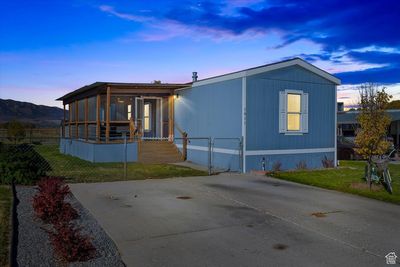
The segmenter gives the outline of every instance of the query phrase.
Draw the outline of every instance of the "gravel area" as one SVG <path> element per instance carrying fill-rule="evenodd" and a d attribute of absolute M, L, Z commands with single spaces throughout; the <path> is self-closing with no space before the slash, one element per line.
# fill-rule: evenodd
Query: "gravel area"
<path fill-rule="evenodd" d="M 17 186 L 17 195 L 20 202 L 17 208 L 19 226 L 18 231 L 18 237 L 17 260 L 19 266 L 29 266 L 33 267 L 38 266 L 68 266 L 72 267 L 79 266 L 112 266 L 114 267 L 125 266 L 121 259 L 120 255 L 114 243 L 93 217 L 73 196 L 68 200 L 80 214 L 80 218 L 75 221 L 78 226 L 83 227 L 82 232 L 91 236 L 93 244 L 96 248 L 96 255 L 94 259 L 86 262 L 79 262 L 68 264 L 58 261 L 56 256 L 53 253 L 53 249 L 45 229 L 50 229 L 50 225 L 43 224 L 40 219 L 36 218 L 32 206 L 32 198 L 36 192 L 34 187 Z"/>

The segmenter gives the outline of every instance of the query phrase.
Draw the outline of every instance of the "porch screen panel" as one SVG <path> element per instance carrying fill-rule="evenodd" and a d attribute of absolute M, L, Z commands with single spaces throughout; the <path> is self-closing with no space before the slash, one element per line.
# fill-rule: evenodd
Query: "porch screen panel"
<path fill-rule="evenodd" d="M 78 101 L 78 117 L 79 121 L 84 121 L 85 119 L 85 99 L 83 99 Z"/>
<path fill-rule="evenodd" d="M 74 121 L 75 121 L 75 103 L 73 102 L 69 104 L 69 106 L 68 110 L 72 111 L 71 112 L 71 120 Z"/>
<path fill-rule="evenodd" d="M 111 96 L 110 117 L 111 121 L 128 121 L 132 115 L 133 105 L 133 97 L 127 96 Z"/>
<path fill-rule="evenodd" d="M 94 140 L 92 141 L 96 140 L 96 125 L 92 124 L 89 124 L 88 127 L 88 139 L 90 140 Z"/>
<path fill-rule="evenodd" d="M 106 121 L 106 110 L 107 100 L 106 95 L 101 95 L 100 113 L 100 119 L 102 122 Z"/>
<path fill-rule="evenodd" d="M 96 97 L 97 96 L 88 98 L 88 120 L 91 121 L 96 121 L 96 104 L 97 100 Z"/>
<path fill-rule="evenodd" d="M 78 138 L 80 139 L 84 139 L 85 137 L 85 126 L 83 125 L 78 125 Z"/>
<path fill-rule="evenodd" d="M 69 131 L 69 127 L 71 126 L 66 125 L 65 128 L 65 135 L 64 133 L 65 138 L 70 138 Z"/>

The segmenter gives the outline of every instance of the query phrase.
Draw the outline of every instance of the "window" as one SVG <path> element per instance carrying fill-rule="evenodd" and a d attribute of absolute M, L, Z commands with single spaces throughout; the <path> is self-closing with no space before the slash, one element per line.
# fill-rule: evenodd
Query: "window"
<path fill-rule="evenodd" d="M 132 116 L 132 105 L 130 104 L 128 104 L 127 109 L 128 107 L 127 116 L 128 120 L 130 120 Z"/>
<path fill-rule="evenodd" d="M 151 111 L 151 104 L 149 103 L 145 103 L 144 106 L 144 130 L 147 131 L 151 131 L 151 115 L 150 117 Z"/>
<path fill-rule="evenodd" d="M 287 130 L 290 131 L 300 131 L 301 110 L 301 96 L 300 94 L 296 94 L 288 93 L 287 96 Z"/>
<path fill-rule="evenodd" d="M 293 90 L 286 90 L 280 92 L 279 99 L 279 132 L 287 134 L 300 134 L 308 132 L 308 93 L 303 93 L 303 91 Z"/>

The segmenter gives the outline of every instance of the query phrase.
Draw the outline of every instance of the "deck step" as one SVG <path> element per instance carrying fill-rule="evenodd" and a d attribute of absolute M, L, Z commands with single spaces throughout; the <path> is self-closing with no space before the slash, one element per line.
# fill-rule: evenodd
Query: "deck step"
<path fill-rule="evenodd" d="M 174 163 L 183 161 L 182 155 L 174 143 L 167 141 L 142 141 L 140 146 L 139 157 L 139 162 L 144 163 Z"/>

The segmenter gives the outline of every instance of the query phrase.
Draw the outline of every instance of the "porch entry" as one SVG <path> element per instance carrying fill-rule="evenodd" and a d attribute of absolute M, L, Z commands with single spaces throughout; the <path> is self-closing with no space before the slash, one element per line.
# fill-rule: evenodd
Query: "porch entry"
<path fill-rule="evenodd" d="M 135 115 L 135 127 L 143 134 L 141 139 L 148 140 L 166 140 L 169 138 L 164 136 L 164 128 L 163 99 L 162 97 L 149 97 L 135 97 L 135 108 L 136 106 Z"/>

